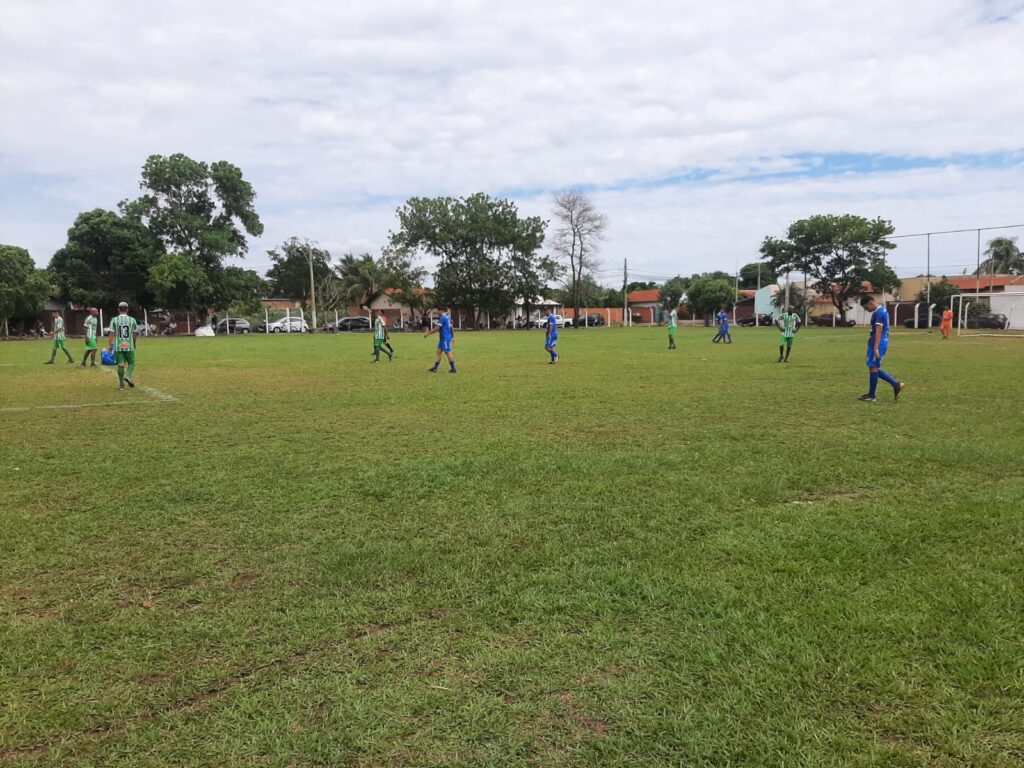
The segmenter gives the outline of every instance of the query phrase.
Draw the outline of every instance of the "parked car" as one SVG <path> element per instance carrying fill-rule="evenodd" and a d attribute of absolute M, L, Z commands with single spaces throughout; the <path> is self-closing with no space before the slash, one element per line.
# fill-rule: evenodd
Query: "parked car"
<path fill-rule="evenodd" d="M 605 325 L 606 321 L 604 315 L 597 313 L 590 313 L 581 316 L 573 321 L 573 327 L 600 327 Z"/>
<path fill-rule="evenodd" d="M 214 328 L 217 335 L 226 334 L 249 334 L 251 330 L 251 325 L 249 321 L 243 318 L 227 318 L 219 321 Z"/>
<path fill-rule="evenodd" d="M 270 323 L 268 327 L 265 322 L 261 322 L 257 327 L 257 332 L 283 333 L 286 332 L 297 333 L 309 331 L 309 326 L 303 318 L 297 317 L 284 318 Z"/>
<path fill-rule="evenodd" d="M 538 327 L 538 323 L 535 321 L 522 318 L 518 318 L 514 321 L 510 320 L 506 322 L 506 329 L 508 330 L 529 329 Z"/>
<path fill-rule="evenodd" d="M 572 327 L 572 320 L 561 315 L 555 315 L 556 321 L 556 327 L 561 328 L 568 327 Z M 536 321 L 535 326 L 542 329 L 546 328 L 549 315 L 541 315 L 539 319 Z"/>
<path fill-rule="evenodd" d="M 917 321 L 917 328 L 923 329 L 929 327 L 928 320 L 929 314 L 927 308 L 923 308 L 918 312 Z M 930 328 L 938 328 L 941 323 L 941 315 L 932 311 Z M 911 329 L 915 328 L 915 319 L 913 316 L 903 321 L 902 325 L 906 328 Z"/>
<path fill-rule="evenodd" d="M 812 323 L 817 326 L 828 327 L 833 326 L 833 317 L 835 317 L 835 326 L 838 327 L 845 325 L 845 327 L 852 327 L 856 326 L 856 321 L 850 318 L 843 322 L 840 316 L 833 313 L 825 313 L 811 317 Z"/>
<path fill-rule="evenodd" d="M 348 316 L 337 319 L 337 321 L 329 321 L 322 329 L 329 332 L 348 331 L 365 331 L 370 329 L 370 322 L 368 318 L 364 316 Z"/>
<path fill-rule="evenodd" d="M 752 315 L 741 318 L 735 324 L 742 327 L 775 327 L 775 319 L 769 314 L 762 314 L 760 315 Z"/>
<path fill-rule="evenodd" d="M 152 335 L 151 329 L 141 320 L 137 320 L 137 331 L 140 336 L 148 336 Z M 107 327 L 103 329 L 103 337 L 109 336 L 110 332 L 109 322 Z M 51 335 L 47 333 L 46 335 Z"/>
<path fill-rule="evenodd" d="M 986 314 L 968 318 L 967 328 L 983 328 L 998 329 L 1002 330 L 1007 328 L 1008 324 L 1006 315 L 1002 314 Z"/>

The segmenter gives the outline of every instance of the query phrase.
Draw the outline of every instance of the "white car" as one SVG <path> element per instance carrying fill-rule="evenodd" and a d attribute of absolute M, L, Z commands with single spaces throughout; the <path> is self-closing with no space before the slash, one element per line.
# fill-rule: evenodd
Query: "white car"
<path fill-rule="evenodd" d="M 572 320 L 560 315 L 555 315 L 556 328 L 561 328 L 572 327 Z M 542 315 L 537 321 L 537 326 L 542 329 L 546 329 L 549 315 Z"/>
<path fill-rule="evenodd" d="M 306 321 L 300 317 L 290 317 L 281 319 L 270 324 L 266 329 L 272 333 L 283 333 L 287 332 L 296 333 L 309 332 L 309 327 Z"/>

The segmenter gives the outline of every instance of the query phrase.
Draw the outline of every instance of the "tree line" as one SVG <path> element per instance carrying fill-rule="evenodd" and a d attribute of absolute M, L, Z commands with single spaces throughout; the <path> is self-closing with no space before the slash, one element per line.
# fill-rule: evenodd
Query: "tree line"
<path fill-rule="evenodd" d="M 253 314 L 262 298 L 272 296 L 308 302 L 313 285 L 321 311 L 369 303 L 387 291 L 414 310 L 424 309 L 426 270 L 418 265 L 425 256 L 435 261 L 431 302 L 472 312 L 479 321 L 484 314 L 502 315 L 518 305 L 528 317 L 538 296 L 570 307 L 623 307 L 623 291 L 658 287 L 665 309 L 685 303 L 697 317 L 734 305 L 737 289 L 754 289 L 793 272 L 802 275 L 819 294 L 829 298 L 842 317 L 867 283 L 884 289 L 900 283 L 884 257 L 893 247 L 891 222 L 851 215 L 816 215 L 792 223 L 783 238 L 765 237 L 757 260 L 744 265 L 736 276 L 720 271 L 671 278 L 663 283 L 635 282 L 618 289 L 602 286 L 596 278 L 599 248 L 610 222 L 584 193 L 566 192 L 553 196 L 552 221 L 521 215 L 515 202 L 479 193 L 463 197 L 411 198 L 396 210 L 397 223 L 380 255 L 344 254 L 336 260 L 316 243 L 295 236 L 266 252 L 272 265 L 264 276 L 231 262 L 248 254 L 248 238 L 261 236 L 264 227 L 255 207 L 256 193 L 237 166 L 225 161 L 207 163 L 177 154 L 149 156 L 142 168 L 139 197 L 122 200 L 116 210 L 97 209 L 79 214 L 68 231 L 66 244 L 54 253 L 46 269 L 36 269 L 26 249 L 0 244 L 0 320 L 34 317 L 46 299 L 111 308 L 124 299 L 134 306 Z M 981 273 L 1018 274 L 1024 272 L 1024 260 L 1012 237 L 991 240 Z"/>

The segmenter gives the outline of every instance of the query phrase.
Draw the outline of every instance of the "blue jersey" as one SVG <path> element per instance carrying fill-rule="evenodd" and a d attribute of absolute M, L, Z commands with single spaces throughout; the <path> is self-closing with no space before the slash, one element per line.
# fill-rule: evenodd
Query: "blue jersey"
<path fill-rule="evenodd" d="M 440 341 L 446 343 L 450 343 L 452 338 L 452 332 L 451 321 L 448 315 L 444 314 L 438 320 Z"/>
<path fill-rule="evenodd" d="M 558 337 L 557 322 L 556 315 L 552 313 L 548 317 L 546 322 L 547 326 L 547 334 L 550 340 L 555 341 Z"/>
<path fill-rule="evenodd" d="M 729 326 L 728 319 L 728 314 L 722 312 L 717 315 L 718 325 L 727 330 Z"/>
<path fill-rule="evenodd" d="M 884 307 L 879 306 L 873 312 L 870 321 L 871 327 L 868 346 L 874 348 L 876 333 L 881 333 L 879 345 L 881 347 L 887 346 L 890 326 L 888 312 Z"/>

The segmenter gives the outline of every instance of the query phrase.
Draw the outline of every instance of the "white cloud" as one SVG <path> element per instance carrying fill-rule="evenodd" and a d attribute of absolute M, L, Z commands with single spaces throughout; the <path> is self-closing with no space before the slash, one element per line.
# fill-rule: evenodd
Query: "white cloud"
<path fill-rule="evenodd" d="M 26 244 L 41 263 L 59 246 L 77 210 L 110 206 L 136 193 L 139 169 L 148 154 L 181 151 L 199 159 L 234 161 L 255 185 L 267 234 L 252 247 L 254 266 L 265 265 L 259 251 L 293 234 L 310 236 L 337 249 L 381 245 L 392 222 L 394 206 L 407 196 L 520 190 L 524 211 L 546 214 L 549 191 L 575 185 L 621 190 L 594 193 L 613 221 L 605 251 L 608 262 L 630 257 L 655 274 L 730 267 L 733 258 L 748 259 L 765 233 L 781 233 L 792 218 L 824 210 L 850 210 L 893 218 L 899 229 L 982 225 L 1023 218 L 1020 161 L 989 170 L 956 166 L 925 171 L 750 182 L 750 173 L 777 173 L 806 163 L 792 156 L 841 153 L 949 157 L 1021 151 L 1024 105 L 1019 96 L 1024 60 L 1022 3 L 939 0 L 932 2 L 663 2 L 488 3 L 482 2 L 282 3 L 241 0 L 140 3 L 4 0 L 0 44 L 6 55 L 0 78 L 0 174 L 0 240 Z M 696 169 L 718 170 L 715 181 L 649 187 L 630 184 L 674 177 Z"/>

